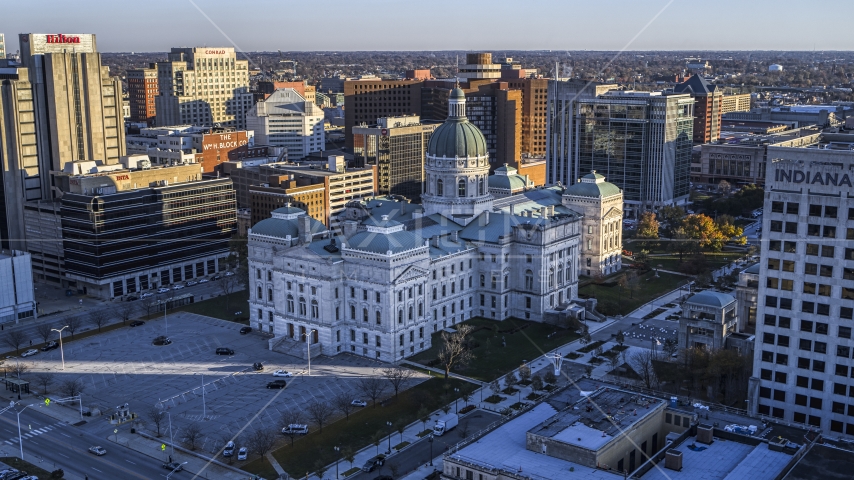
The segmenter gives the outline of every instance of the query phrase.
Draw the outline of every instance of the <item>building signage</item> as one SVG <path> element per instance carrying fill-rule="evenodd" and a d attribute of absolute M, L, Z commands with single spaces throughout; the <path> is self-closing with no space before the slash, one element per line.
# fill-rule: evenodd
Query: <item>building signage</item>
<path fill-rule="evenodd" d="M 205 52 L 203 53 L 210 55 L 222 55 L 226 53 L 226 51 L 224 50 L 205 50 Z"/>
<path fill-rule="evenodd" d="M 47 34 L 46 37 L 46 43 L 53 44 L 81 44 L 80 36 L 72 35 L 67 36 L 63 34 Z"/>
<path fill-rule="evenodd" d="M 130 178 L 128 174 L 122 174 L 120 175 L 116 175 L 115 178 L 117 181 L 122 180 L 130 180 Z"/>
<path fill-rule="evenodd" d="M 240 134 L 234 133 L 206 135 L 203 144 L 203 150 L 216 149 L 228 149 L 237 148 L 248 144 L 248 139 L 247 141 L 244 131 Z"/>
<path fill-rule="evenodd" d="M 852 181 L 847 173 L 814 172 L 801 170 L 792 170 L 794 169 L 785 170 L 777 168 L 775 172 L 775 181 L 782 182 L 788 182 L 796 184 L 821 185 L 826 186 L 846 186 L 852 189 Z"/>

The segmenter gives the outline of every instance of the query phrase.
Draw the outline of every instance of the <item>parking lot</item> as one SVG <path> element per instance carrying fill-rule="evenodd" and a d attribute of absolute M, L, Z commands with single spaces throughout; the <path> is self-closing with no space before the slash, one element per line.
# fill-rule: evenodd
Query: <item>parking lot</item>
<path fill-rule="evenodd" d="M 369 359 L 345 354 L 333 358 L 321 357 L 312 360 L 311 376 L 305 375 L 306 364 L 304 360 L 269 350 L 267 338 L 255 333 L 239 335 L 239 324 L 184 312 L 168 316 L 168 331 L 162 318 L 138 327 L 121 329 L 78 342 L 65 343 L 65 372 L 61 367 L 59 349 L 41 353 L 25 360 L 31 369 L 29 375 L 46 370 L 55 374 L 54 389 L 65 380 L 79 377 L 85 386 L 83 397 L 84 408 L 93 405 L 101 408 L 104 415 L 114 414 L 116 406 L 128 403 L 131 411 L 140 414 L 145 419 L 145 409 L 158 403 L 170 413 L 175 441 L 181 438 L 181 429 L 191 422 L 199 422 L 204 433 L 202 450 L 213 451 L 220 447 L 223 439 L 232 436 L 251 421 L 250 430 L 256 426 L 277 427 L 282 412 L 289 409 L 303 410 L 312 399 L 328 402 L 340 392 L 352 392 L 353 398 L 357 398 L 356 385 L 360 377 L 377 373 L 375 369 L 386 365 Z M 283 368 L 296 374 L 285 389 L 267 389 L 266 384 L 274 379 L 272 371 Z M 165 334 L 173 341 L 170 345 L 153 346 L 152 339 Z M 215 355 L 216 347 L 228 347 L 236 352 L 231 356 Z M 264 362 L 264 372 L 255 372 L 252 368 L 253 362 Z M 155 429 L 149 422 L 148 431 Z"/>

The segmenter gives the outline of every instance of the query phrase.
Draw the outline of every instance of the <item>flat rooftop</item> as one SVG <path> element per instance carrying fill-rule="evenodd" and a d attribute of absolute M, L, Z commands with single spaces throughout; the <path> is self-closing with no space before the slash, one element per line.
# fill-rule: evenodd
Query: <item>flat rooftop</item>
<path fill-rule="evenodd" d="M 474 442 L 451 454 L 446 455 L 446 461 L 454 459 L 480 466 L 485 469 L 512 472 L 533 478 L 552 479 L 619 480 L 624 476 L 591 468 L 531 451 L 526 449 L 526 432 L 554 415 L 557 411 L 545 402 L 540 405 L 501 426 Z"/>
<path fill-rule="evenodd" d="M 782 480 L 850 480 L 854 471 L 854 452 L 833 446 L 816 444 L 812 447 Z"/>
<path fill-rule="evenodd" d="M 551 438 L 570 445 L 588 449 L 597 450 L 649 415 L 664 404 L 663 400 L 627 391 L 606 387 L 587 396 L 570 409 L 556 414 L 530 430 L 532 434 Z"/>
<path fill-rule="evenodd" d="M 717 438 L 709 445 L 696 443 L 696 437 L 689 437 L 679 445 L 669 447 L 682 452 L 682 471 L 675 471 L 664 467 L 664 461 L 662 461 L 643 476 L 641 480 L 739 480 L 743 479 L 758 480 L 774 480 L 782 471 L 793 457 L 787 453 L 770 451 L 766 442 L 755 446 L 735 441 Z"/>

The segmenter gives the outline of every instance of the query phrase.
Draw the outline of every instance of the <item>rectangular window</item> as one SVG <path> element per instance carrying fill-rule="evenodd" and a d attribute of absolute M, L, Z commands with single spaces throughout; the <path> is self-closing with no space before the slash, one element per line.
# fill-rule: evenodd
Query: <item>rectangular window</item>
<path fill-rule="evenodd" d="M 811 204 L 810 206 L 809 204 L 809 216 L 817 217 L 821 217 L 822 211 L 822 206 L 820 205 Z"/>
<path fill-rule="evenodd" d="M 798 232 L 798 224 L 795 222 L 786 222 L 785 225 L 785 233 L 792 234 L 797 234 Z"/>
<path fill-rule="evenodd" d="M 787 202 L 786 207 L 786 213 L 788 214 L 792 214 L 797 215 L 799 212 L 799 203 Z"/>
<path fill-rule="evenodd" d="M 813 263 L 806 263 L 804 273 L 808 275 L 817 275 L 818 271 L 818 265 Z"/>
<path fill-rule="evenodd" d="M 824 217 L 827 218 L 837 218 L 838 208 L 839 207 L 833 206 L 825 206 L 824 209 Z"/>
<path fill-rule="evenodd" d="M 835 247 L 826 245 L 824 245 L 821 249 L 821 256 L 827 258 L 833 258 L 835 253 Z"/>
<path fill-rule="evenodd" d="M 797 387 L 801 387 L 808 388 L 809 386 L 809 378 L 807 377 L 801 376 L 797 376 L 796 379 L 796 385 Z"/>

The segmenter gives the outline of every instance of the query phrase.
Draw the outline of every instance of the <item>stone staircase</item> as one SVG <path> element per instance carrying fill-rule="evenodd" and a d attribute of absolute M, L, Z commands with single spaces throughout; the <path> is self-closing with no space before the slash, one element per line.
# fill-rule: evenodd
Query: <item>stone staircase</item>
<path fill-rule="evenodd" d="M 298 341 L 292 338 L 285 336 L 270 338 L 269 341 L 269 346 L 270 350 L 302 359 L 307 361 L 306 343 Z M 310 346 L 310 350 L 311 358 L 314 358 L 322 354 L 322 348 L 320 343 L 315 343 Z"/>

